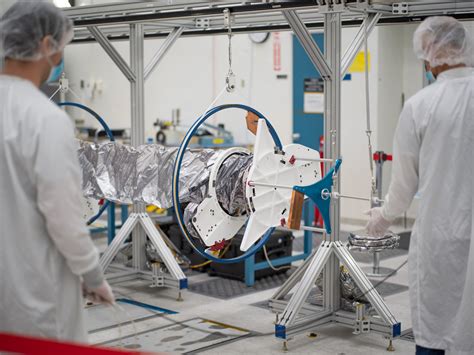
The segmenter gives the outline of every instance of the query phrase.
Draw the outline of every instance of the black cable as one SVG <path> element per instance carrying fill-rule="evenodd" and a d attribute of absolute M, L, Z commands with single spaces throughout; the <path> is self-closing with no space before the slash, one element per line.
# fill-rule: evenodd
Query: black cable
<path fill-rule="evenodd" d="M 360 299 L 361 298 L 365 296 L 372 291 L 378 287 L 382 284 L 386 282 L 388 278 L 389 278 L 398 272 L 401 268 L 407 264 L 408 260 L 407 258 L 400 266 L 399 266 L 390 273 L 380 281 L 377 283 L 371 288 L 366 292 L 360 295 L 361 296 L 358 295 L 354 296 L 354 300 Z"/>

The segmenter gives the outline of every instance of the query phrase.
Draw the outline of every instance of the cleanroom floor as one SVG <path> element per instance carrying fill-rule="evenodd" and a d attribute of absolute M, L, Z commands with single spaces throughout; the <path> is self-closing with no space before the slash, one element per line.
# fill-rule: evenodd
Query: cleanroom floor
<path fill-rule="evenodd" d="M 139 351 L 147 351 L 152 346 L 158 351 L 179 353 L 189 351 L 206 354 L 328 354 L 385 354 L 388 341 L 378 334 L 353 335 L 352 329 L 334 325 L 325 326 L 315 330 L 317 337 L 311 338 L 305 334 L 296 335 L 288 344 L 288 353 L 282 350 L 282 341 L 273 336 L 275 315 L 270 311 L 252 304 L 267 300 L 275 293 L 276 288 L 228 299 L 221 299 L 185 291 L 182 302 L 177 301 L 177 290 L 150 288 L 145 281 L 132 281 L 117 285 L 112 285 L 117 298 L 125 298 L 176 312 L 175 314 L 168 314 L 155 311 L 135 309 L 131 306 L 116 308 L 102 306 L 102 309 L 93 310 L 94 316 L 88 316 L 89 341 L 94 344 L 101 344 L 105 346 L 121 346 Z M 402 325 L 402 332 L 411 327 L 408 290 L 385 297 L 388 307 Z M 394 342 L 395 354 L 415 354 L 415 343 L 397 338 Z M 406 265 L 390 278 L 386 282 L 408 286 L 408 269 Z M 406 254 L 382 260 L 382 267 L 398 268 L 407 258 Z M 210 278 L 207 274 L 192 273 L 188 278 L 189 284 L 201 282 Z M 201 325 L 220 330 L 207 336 L 199 336 Z M 178 345 L 180 337 L 187 340 L 187 347 Z M 96 238 L 97 245 L 103 249 L 104 241 Z M 360 266 L 371 266 L 361 262 Z M 203 319 L 215 322 L 202 322 Z M 130 319 L 137 319 L 132 324 Z M 199 339 L 203 339 L 201 346 Z M 103 322 L 102 326 L 97 322 Z"/>

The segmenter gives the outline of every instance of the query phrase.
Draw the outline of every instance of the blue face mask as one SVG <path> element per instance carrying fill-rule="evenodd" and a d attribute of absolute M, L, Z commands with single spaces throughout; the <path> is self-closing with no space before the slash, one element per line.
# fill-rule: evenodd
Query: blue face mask
<path fill-rule="evenodd" d="M 64 59 L 62 58 L 59 64 L 51 69 L 50 75 L 49 76 L 47 80 L 48 83 L 55 82 L 57 82 L 60 78 L 64 70 Z"/>
<path fill-rule="evenodd" d="M 431 71 L 426 71 L 425 73 L 428 83 L 430 84 L 436 81 L 436 79 Z"/>

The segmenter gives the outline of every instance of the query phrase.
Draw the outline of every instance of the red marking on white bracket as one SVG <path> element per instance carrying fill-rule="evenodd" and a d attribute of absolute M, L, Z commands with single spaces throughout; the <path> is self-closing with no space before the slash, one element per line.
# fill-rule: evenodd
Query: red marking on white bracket
<path fill-rule="evenodd" d="M 215 242 L 215 244 L 209 248 L 212 251 L 218 251 L 222 250 L 225 246 L 225 239 L 223 239 L 220 241 Z"/>

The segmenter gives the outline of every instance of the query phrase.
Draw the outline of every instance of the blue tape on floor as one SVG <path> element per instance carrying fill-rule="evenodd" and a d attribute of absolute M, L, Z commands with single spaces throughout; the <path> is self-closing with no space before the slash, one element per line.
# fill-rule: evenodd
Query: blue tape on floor
<path fill-rule="evenodd" d="M 163 308 L 144 303 L 128 299 L 120 298 L 122 299 L 117 299 L 118 302 L 128 303 L 129 304 L 137 306 L 154 311 L 167 314 L 178 314 L 178 312 Z"/>

